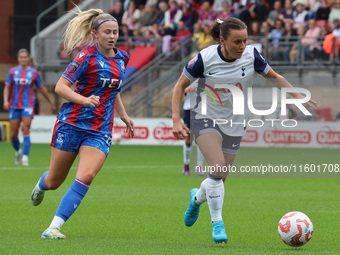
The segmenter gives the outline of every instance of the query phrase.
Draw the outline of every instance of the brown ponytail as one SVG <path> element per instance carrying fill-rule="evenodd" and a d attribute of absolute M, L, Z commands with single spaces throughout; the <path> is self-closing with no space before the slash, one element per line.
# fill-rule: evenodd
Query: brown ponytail
<path fill-rule="evenodd" d="M 246 29 L 247 27 L 241 20 L 233 17 L 231 17 L 224 20 L 222 19 L 217 19 L 213 25 L 210 30 L 210 33 L 214 40 L 219 41 L 221 36 L 226 40 L 230 33 L 230 31 L 231 29 L 240 30 Z"/>

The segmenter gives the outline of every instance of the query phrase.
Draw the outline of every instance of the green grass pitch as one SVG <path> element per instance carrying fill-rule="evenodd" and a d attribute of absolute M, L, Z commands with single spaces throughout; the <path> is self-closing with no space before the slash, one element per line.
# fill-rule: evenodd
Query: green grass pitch
<path fill-rule="evenodd" d="M 198 187 L 203 179 L 192 170 L 190 176 L 182 176 L 182 146 L 130 146 L 114 145 L 104 166 L 92 184 L 80 207 L 63 227 L 62 232 L 67 236 L 67 240 L 45 240 L 40 238 L 41 233 L 48 227 L 62 197 L 73 181 L 76 173 L 77 159 L 64 184 L 58 190 L 47 192 L 43 203 L 37 207 L 33 207 L 30 200 L 30 194 L 40 175 L 48 168 L 50 156 L 50 145 L 32 145 L 29 167 L 14 166 L 14 152 L 9 143 L 0 143 L 1 160 L 0 167 L 0 254 L 298 254 L 340 254 L 340 182 L 339 173 L 331 175 L 323 174 L 318 179 L 308 174 L 302 177 L 297 174 L 283 176 L 275 175 L 244 175 L 228 178 L 225 184 L 225 200 L 223 208 L 223 216 L 229 240 L 227 245 L 217 245 L 212 241 L 210 216 L 207 204 L 202 205 L 200 215 L 195 225 L 189 228 L 184 225 L 183 216 L 188 204 L 190 188 Z M 340 164 L 339 151 L 325 149 L 249 148 L 241 148 L 235 162 L 236 166 L 268 164 L 276 165 L 305 164 Z M 284 244 L 280 239 L 277 232 L 278 221 L 286 213 L 293 210 L 302 211 L 310 217 L 314 225 L 314 235 L 310 242 L 301 248 L 292 248 Z"/>

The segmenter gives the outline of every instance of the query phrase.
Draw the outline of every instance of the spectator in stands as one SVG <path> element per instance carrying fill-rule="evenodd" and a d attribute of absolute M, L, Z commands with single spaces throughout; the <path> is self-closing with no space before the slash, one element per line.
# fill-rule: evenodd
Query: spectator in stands
<path fill-rule="evenodd" d="M 170 8 L 165 12 L 164 19 L 164 25 L 163 29 L 165 30 L 165 35 L 168 35 L 175 36 L 177 31 L 177 27 L 179 22 L 182 18 L 183 17 L 183 13 L 181 9 L 178 8 L 178 3 L 174 0 L 170 3 Z"/>
<path fill-rule="evenodd" d="M 339 42 L 340 36 L 340 22 L 337 18 L 328 28 L 330 32 L 326 34 L 323 43 L 323 52 L 325 53 L 324 58 L 325 59 L 339 57 L 340 46 Z"/>
<path fill-rule="evenodd" d="M 152 26 L 155 22 L 157 19 L 160 12 L 161 11 L 157 10 L 156 5 L 153 3 L 151 2 L 147 4 L 145 9 L 141 14 L 141 25 L 144 26 Z"/>
<path fill-rule="evenodd" d="M 278 19 L 281 12 L 282 6 L 281 1 L 277 0 L 274 3 L 273 8 L 274 9 L 270 11 L 268 15 L 267 21 L 271 27 L 275 27 L 275 21 Z"/>
<path fill-rule="evenodd" d="M 233 12 L 233 17 L 237 17 L 238 18 L 243 10 L 243 6 L 240 4 L 239 0 L 232 0 L 232 3 L 230 4 L 232 12 Z"/>
<path fill-rule="evenodd" d="M 122 19 L 124 14 L 123 3 L 124 2 L 117 0 L 119 1 L 116 1 L 114 5 L 108 13 L 112 15 L 117 21 L 119 26 L 123 25 L 122 24 Z"/>
<path fill-rule="evenodd" d="M 299 41 L 304 37 L 305 33 L 305 28 L 303 26 L 299 26 L 301 27 L 297 28 L 298 41 L 295 43 L 293 45 L 289 53 L 290 64 L 292 65 L 296 65 L 297 64 L 297 60 L 299 60 L 299 55 L 300 51 L 299 46 Z"/>
<path fill-rule="evenodd" d="M 186 3 L 182 5 L 183 17 L 182 19 L 185 25 L 190 31 L 192 33 L 193 33 L 193 29 L 194 25 L 198 20 L 198 14 L 196 10 L 192 8 L 192 6 L 188 3 Z"/>
<path fill-rule="evenodd" d="M 318 49 L 321 49 L 320 43 L 318 41 L 319 37 L 321 33 L 321 29 L 320 28 L 316 26 L 316 22 L 315 19 L 310 19 L 308 22 L 308 29 L 305 34 L 303 38 L 301 39 L 301 43 L 304 49 L 304 52 L 307 59 L 312 59 L 317 56 Z"/>
<path fill-rule="evenodd" d="M 130 31 L 127 25 L 122 25 L 120 28 L 121 32 L 117 42 L 117 46 L 120 45 L 125 45 L 133 43 L 131 37 L 133 36 L 132 31 Z"/>
<path fill-rule="evenodd" d="M 172 37 L 176 35 L 178 24 L 181 19 L 182 19 L 183 15 L 183 14 L 182 10 L 178 8 L 178 3 L 174 0 L 170 3 L 170 8 L 165 12 L 164 16 L 163 37 L 162 52 L 165 54 L 170 55 L 170 51 L 171 41 Z"/>
<path fill-rule="evenodd" d="M 163 1 L 160 1 L 158 4 L 159 13 L 156 20 L 155 20 L 154 24 L 158 24 L 159 28 L 163 27 L 164 25 L 164 21 L 165 13 L 168 9 L 168 5 L 167 2 Z M 160 31 L 159 31 L 162 36 L 164 34 Z"/>
<path fill-rule="evenodd" d="M 332 29 L 332 33 L 336 36 L 334 37 L 340 38 L 340 21 L 339 19 L 335 19 L 333 22 L 332 27 L 331 27 Z"/>
<path fill-rule="evenodd" d="M 191 34 L 190 30 L 186 27 L 184 21 L 180 21 L 178 24 L 178 30 L 176 34 L 177 39 L 176 43 L 180 49 L 180 55 L 181 59 L 182 59 L 188 56 L 191 51 L 191 43 L 189 43 L 191 40 Z"/>
<path fill-rule="evenodd" d="M 252 45 L 256 48 L 259 53 L 262 53 L 263 49 L 263 45 L 261 41 L 263 39 L 263 35 L 261 32 L 260 26 L 260 22 L 256 20 L 253 20 L 248 28 L 248 37 L 247 44 Z"/>
<path fill-rule="evenodd" d="M 280 39 L 280 53 L 282 54 L 283 60 L 285 63 L 286 64 L 290 62 L 289 54 L 293 46 L 297 41 L 297 33 L 295 29 L 293 29 L 293 24 L 289 22 L 285 23 L 284 24 L 284 32 L 283 36 Z"/>
<path fill-rule="evenodd" d="M 199 12 L 198 10 L 199 16 L 199 20 L 203 25 L 208 24 L 206 25 L 211 25 L 214 21 L 216 18 L 217 14 L 212 8 L 211 4 L 209 0 L 204 0 L 201 5 Z"/>
<path fill-rule="evenodd" d="M 317 15 L 317 10 L 321 7 L 322 3 L 321 2 L 323 1 L 319 0 L 309 0 L 307 1 L 307 5 L 306 7 L 309 11 L 309 18 L 311 18 L 316 19 Z"/>
<path fill-rule="evenodd" d="M 161 37 L 158 32 L 157 26 L 153 25 L 153 26 L 144 27 L 146 28 L 142 31 L 142 37 L 143 35 L 146 39 L 147 37 L 147 42 L 146 46 L 148 46 L 157 45 L 160 40 L 161 42 Z"/>
<path fill-rule="evenodd" d="M 267 22 L 265 20 L 261 25 L 261 34 L 260 43 L 262 43 L 265 50 L 262 50 L 262 53 L 263 51 L 265 57 L 267 57 L 267 50 L 269 46 L 270 36 L 271 28 Z"/>
<path fill-rule="evenodd" d="M 213 6 L 212 6 L 214 11 L 217 13 L 221 12 L 222 10 L 223 12 L 223 3 L 226 2 L 228 3 L 228 6 L 230 6 L 232 1 L 230 0 L 214 0 L 213 2 Z"/>
<path fill-rule="evenodd" d="M 275 21 L 275 28 L 270 32 L 270 36 L 272 44 L 272 45 L 269 49 L 269 54 L 271 54 L 272 58 L 272 60 L 277 61 L 281 60 L 280 55 L 280 49 L 279 45 L 280 39 L 282 36 L 284 32 L 284 24 L 282 20 L 278 19 L 276 20 Z"/>
<path fill-rule="evenodd" d="M 224 1 L 222 4 L 222 11 L 218 12 L 217 17 L 218 18 L 222 19 L 226 19 L 233 16 L 233 13 L 231 11 L 230 6 L 228 2 L 229 1 Z"/>
<path fill-rule="evenodd" d="M 293 12 L 294 28 L 296 29 L 301 26 L 307 27 L 306 26 L 308 21 L 309 15 L 308 17 L 308 12 L 309 11 L 305 10 L 306 4 L 306 0 L 295 0 L 293 3 L 294 8 L 295 6 L 295 11 Z"/>
<path fill-rule="evenodd" d="M 258 20 L 262 22 L 264 21 L 267 16 L 267 11 L 266 6 L 262 1 L 258 0 L 248 0 L 247 2 L 246 0 L 246 5 L 242 7 L 239 17 L 247 26 L 250 24 L 251 20 Z"/>
<path fill-rule="evenodd" d="M 123 25 L 127 25 L 129 29 L 132 33 L 137 29 L 137 30 L 141 28 L 141 11 L 138 9 L 134 0 L 133 1 L 131 0 L 128 5 L 128 9 L 125 11 L 122 19 L 122 23 Z"/>
<path fill-rule="evenodd" d="M 294 11 L 292 3 L 292 0 L 284 0 L 284 10 L 280 12 L 279 19 L 280 19 L 284 21 L 284 23 L 289 22 L 293 24 L 294 22 L 294 17 L 293 15 Z"/>
<path fill-rule="evenodd" d="M 193 44 L 193 48 L 197 49 L 199 47 L 198 45 L 198 41 L 200 37 L 204 36 L 204 33 L 200 22 L 198 22 L 194 24 L 192 39 Z"/>
<path fill-rule="evenodd" d="M 260 26 L 260 22 L 256 20 L 255 20 L 251 22 L 248 28 L 248 36 L 250 37 L 247 42 L 250 44 L 253 43 L 259 43 L 260 41 L 260 37 L 264 35 L 261 32 Z M 258 37 L 256 38 L 250 38 L 252 37 Z"/>
<path fill-rule="evenodd" d="M 316 13 L 316 16 L 317 24 L 319 27 L 323 27 L 327 25 L 329 16 L 330 10 L 329 0 L 323 0 L 321 5 L 318 9 Z"/>
<path fill-rule="evenodd" d="M 331 9 L 328 20 L 329 23 L 333 23 L 335 19 L 340 19 L 340 0 L 335 0 L 334 6 Z"/>
<path fill-rule="evenodd" d="M 202 49 L 207 47 L 213 44 L 214 41 L 213 40 L 212 36 L 210 34 L 209 25 L 205 24 L 203 26 L 203 30 L 204 34 L 200 37 L 198 39 L 196 45 L 197 50 L 202 50 Z"/>

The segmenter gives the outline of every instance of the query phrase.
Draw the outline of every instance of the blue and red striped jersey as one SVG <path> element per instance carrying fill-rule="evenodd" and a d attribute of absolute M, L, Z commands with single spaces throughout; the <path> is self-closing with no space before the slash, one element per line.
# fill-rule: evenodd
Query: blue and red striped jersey
<path fill-rule="evenodd" d="M 83 49 L 69 65 L 62 76 L 71 82 L 76 84 L 75 92 L 86 97 L 93 95 L 100 97 L 100 106 L 96 108 L 89 106 L 85 106 L 71 102 L 64 103 L 61 108 L 58 115 L 58 119 L 63 122 L 76 126 L 80 128 L 93 130 L 105 133 L 112 133 L 114 113 L 114 109 L 116 96 L 121 90 L 121 85 L 124 79 L 125 71 L 126 66 L 129 60 L 129 56 L 124 52 L 115 48 L 116 55 L 113 57 L 109 57 L 101 53 L 97 48 L 97 44 L 93 44 Z"/>
<path fill-rule="evenodd" d="M 10 107 L 11 108 L 15 109 L 34 108 L 34 103 L 35 99 L 34 92 L 34 84 L 38 87 L 43 86 L 38 71 L 31 67 L 26 68 L 28 69 L 23 69 L 19 66 L 15 66 L 9 70 L 5 84 L 9 85 L 11 86 Z"/>

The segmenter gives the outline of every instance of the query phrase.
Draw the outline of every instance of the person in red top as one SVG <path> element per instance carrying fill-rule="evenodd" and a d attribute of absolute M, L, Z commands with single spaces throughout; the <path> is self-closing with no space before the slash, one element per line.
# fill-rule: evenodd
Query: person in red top
<path fill-rule="evenodd" d="M 181 46 L 180 50 L 180 54 L 181 58 L 183 58 L 187 56 L 190 53 L 191 45 L 192 44 L 187 41 L 191 41 L 191 33 L 185 25 L 184 21 L 180 21 L 178 24 L 178 30 L 176 34 L 177 39 L 176 43 Z"/>

